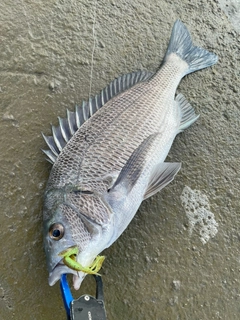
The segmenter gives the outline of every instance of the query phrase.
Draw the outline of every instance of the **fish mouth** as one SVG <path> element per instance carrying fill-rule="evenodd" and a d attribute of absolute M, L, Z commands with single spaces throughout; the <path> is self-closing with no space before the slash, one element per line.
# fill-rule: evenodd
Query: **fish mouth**
<path fill-rule="evenodd" d="M 63 258 L 54 268 L 49 274 L 49 276 L 48 281 L 50 286 L 52 286 L 60 279 L 63 274 L 68 274 L 66 273 L 72 274 L 77 276 L 78 275 L 77 271 L 71 269 L 63 263 Z"/>
<path fill-rule="evenodd" d="M 78 276 L 78 274 L 77 270 L 74 270 L 66 264 L 65 259 L 67 255 L 67 254 L 72 248 L 76 248 L 76 246 L 71 246 L 58 254 L 58 258 L 56 262 L 55 260 L 55 265 L 52 265 L 52 268 L 50 269 L 48 281 L 50 286 L 52 286 L 60 279 L 63 274 L 73 274 L 74 276 Z"/>
<path fill-rule="evenodd" d="M 71 269 L 64 264 L 61 260 L 49 274 L 48 282 L 50 286 L 52 286 L 60 279 L 63 274 L 73 274 L 73 280 L 72 278 L 73 284 L 73 286 L 75 290 L 79 290 L 80 286 L 86 275 L 86 273 L 76 271 Z"/>

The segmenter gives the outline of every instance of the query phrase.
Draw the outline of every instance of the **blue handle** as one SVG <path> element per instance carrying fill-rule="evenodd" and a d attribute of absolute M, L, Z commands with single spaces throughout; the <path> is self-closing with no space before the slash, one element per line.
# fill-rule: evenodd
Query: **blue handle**
<path fill-rule="evenodd" d="M 67 275 L 65 274 L 63 274 L 60 279 L 60 287 L 64 304 L 68 317 L 70 317 L 70 305 L 73 300 L 73 298 L 67 279 Z"/>

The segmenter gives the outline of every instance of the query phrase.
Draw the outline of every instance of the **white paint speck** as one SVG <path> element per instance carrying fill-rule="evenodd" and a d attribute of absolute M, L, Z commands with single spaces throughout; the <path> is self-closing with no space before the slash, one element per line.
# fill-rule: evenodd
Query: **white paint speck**
<path fill-rule="evenodd" d="M 190 237 L 194 229 L 199 234 L 201 242 L 204 244 L 206 243 L 217 234 L 218 230 L 218 224 L 215 219 L 214 214 L 210 211 L 210 207 L 209 202 L 207 196 L 203 194 L 198 190 L 192 190 L 189 186 L 185 186 L 180 197 L 183 206 L 187 215 L 189 224 L 189 231 Z"/>

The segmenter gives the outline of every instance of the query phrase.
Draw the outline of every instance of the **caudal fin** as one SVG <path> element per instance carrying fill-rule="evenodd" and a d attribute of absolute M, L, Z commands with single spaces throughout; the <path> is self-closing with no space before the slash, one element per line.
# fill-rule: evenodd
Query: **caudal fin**
<path fill-rule="evenodd" d="M 218 61 L 217 55 L 211 53 L 206 50 L 199 47 L 193 45 L 190 34 L 185 25 L 179 20 L 177 20 L 174 25 L 173 28 L 168 48 L 164 60 L 166 60 L 171 53 L 175 53 L 183 60 L 188 63 L 189 68 L 186 72 L 186 74 L 208 67 L 214 64 Z"/>

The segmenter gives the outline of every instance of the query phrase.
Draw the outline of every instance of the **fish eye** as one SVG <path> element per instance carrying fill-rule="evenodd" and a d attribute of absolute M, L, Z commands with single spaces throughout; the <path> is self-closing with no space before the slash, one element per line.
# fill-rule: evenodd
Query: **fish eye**
<path fill-rule="evenodd" d="M 54 223 L 56 224 L 52 224 L 49 229 L 49 235 L 51 239 L 56 240 L 56 241 L 61 239 L 63 237 L 64 233 L 64 226 L 60 223 Z"/>

